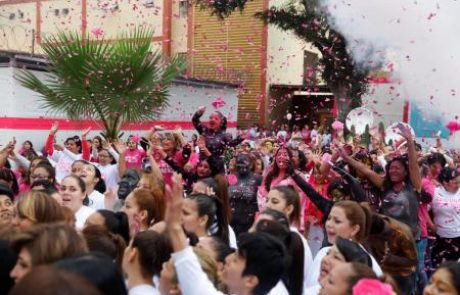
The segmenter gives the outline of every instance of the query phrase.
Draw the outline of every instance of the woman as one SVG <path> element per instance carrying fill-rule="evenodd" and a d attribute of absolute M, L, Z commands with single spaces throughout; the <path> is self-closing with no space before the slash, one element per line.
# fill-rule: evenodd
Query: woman
<path fill-rule="evenodd" d="M 65 222 L 65 217 L 62 208 L 58 202 L 47 194 L 39 191 L 31 191 L 22 197 L 18 202 L 16 208 L 17 212 L 13 224 L 21 230 L 27 229 L 36 224 L 59 222 Z"/>
<path fill-rule="evenodd" d="M 357 262 L 351 263 L 344 263 L 339 265 L 332 269 L 332 270 L 328 275 L 321 283 L 321 289 L 319 293 L 321 295 L 352 295 L 353 293 L 352 289 L 355 284 L 363 278 L 376 279 L 377 277 L 371 268 L 361 263 Z"/>
<path fill-rule="evenodd" d="M 102 149 L 103 148 L 102 143 L 103 142 L 101 137 L 99 136 L 94 136 L 92 140 L 91 141 L 91 157 L 90 161 L 93 162 L 98 162 L 99 156 L 98 154 Z"/>
<path fill-rule="evenodd" d="M 398 127 L 400 131 L 400 135 L 407 141 L 408 157 L 396 157 L 387 162 L 385 178 L 383 178 L 363 163 L 357 161 L 347 154 L 343 149 L 339 149 L 340 154 L 343 159 L 355 169 L 360 171 L 373 183 L 382 190 L 383 198 L 380 213 L 388 216 L 408 225 L 411 229 L 415 240 L 420 239 L 420 232 L 418 220 L 419 196 L 421 189 L 421 180 L 414 140 L 409 128 L 401 124 Z"/>
<path fill-rule="evenodd" d="M 130 193 L 126 199 L 122 208 L 121 211 L 125 213 L 128 217 L 129 226 L 130 230 L 130 236 L 133 237 L 139 232 L 147 230 L 155 221 L 157 217 L 155 215 L 155 201 L 150 190 L 140 188 L 142 189 L 137 189 Z"/>
<path fill-rule="evenodd" d="M 262 219 L 269 217 L 269 219 L 277 221 L 287 225 L 292 233 L 296 234 L 300 239 L 302 243 L 303 261 L 303 289 L 307 288 L 307 282 L 305 278 L 309 276 L 311 267 L 313 263 L 313 257 L 311 251 L 307 242 L 304 238 L 293 225 L 295 222 L 300 220 L 300 208 L 299 197 L 295 190 L 289 187 L 278 186 L 270 191 L 266 209 L 261 213 L 257 222 Z M 281 216 L 277 215 L 275 212 L 283 215 Z M 286 222 L 282 221 L 285 217 Z"/>
<path fill-rule="evenodd" d="M 139 147 L 139 140 L 140 140 L 139 136 L 131 135 L 128 137 L 127 144 L 128 148 L 124 154 L 124 160 L 126 164 L 126 168 L 129 169 L 141 169 L 142 167 L 142 160 L 146 157 L 146 153 L 143 149 Z M 121 155 L 121 151 L 119 151 L 120 153 Z"/>
<path fill-rule="evenodd" d="M 129 294 L 159 294 L 158 289 L 159 286 L 153 283 L 152 278 L 155 277 L 159 277 L 162 270 L 162 265 L 166 264 L 169 259 L 172 252 L 172 249 L 166 237 L 158 233 L 151 231 L 145 231 L 137 234 L 133 239 L 129 246 L 127 247 L 123 256 L 123 262 L 122 267 L 124 272 L 127 276 L 127 286 L 129 290 Z"/>
<path fill-rule="evenodd" d="M 11 276 L 17 284 L 34 266 L 47 264 L 51 264 L 61 259 L 76 256 L 88 250 L 83 240 L 75 230 L 67 225 L 56 223 L 36 225 L 26 230 L 19 232 L 12 240 L 11 244 L 12 248 L 18 255 L 18 260 L 15 266 L 11 272 Z"/>
<path fill-rule="evenodd" d="M 460 207 L 459 203 L 460 199 L 460 192 L 459 188 L 460 182 L 460 173 L 455 169 L 446 167 L 441 170 L 438 179 L 442 186 L 439 187 L 434 190 L 434 196 L 432 204 L 432 209 L 437 236 L 435 242 L 432 252 L 433 265 L 435 267 L 445 261 L 457 261 L 460 257 L 459 251 L 460 243 Z"/>
<path fill-rule="evenodd" d="M 88 199 L 88 206 L 96 210 L 104 209 L 106 208 L 104 192 L 106 191 L 105 183 L 102 177 L 101 173 L 97 167 L 92 164 L 86 163 L 83 168 L 79 173 L 76 173 L 76 176 L 80 177 L 85 183 L 86 191 L 86 195 Z"/>
<path fill-rule="evenodd" d="M 37 152 L 35 150 L 31 141 L 27 140 L 22 144 L 21 150 L 20 148 L 19 153 L 22 156 L 27 158 L 32 156 L 38 156 Z"/>
<path fill-rule="evenodd" d="M 210 236 L 208 237 L 204 237 L 200 239 L 196 247 L 202 249 L 211 255 L 214 260 L 216 260 L 218 268 L 218 271 L 223 271 L 225 263 L 225 258 L 234 252 L 234 249 L 232 248 L 220 238 L 215 236 Z"/>
<path fill-rule="evenodd" d="M 73 162 L 80 159 L 89 160 L 90 156 L 89 146 L 86 140 L 86 136 L 89 132 L 90 128 L 83 131 L 82 136 L 82 140 L 79 139 L 78 136 L 67 138 L 64 144 L 65 148 L 61 151 L 55 150 L 54 148 L 55 134 L 57 133 L 59 124 L 55 121 L 52 126 L 46 142 L 46 150 L 49 156 L 56 164 L 55 168 L 56 170 L 56 179 L 59 184 L 64 177 L 70 174 L 71 170 L 71 166 Z"/>
<path fill-rule="evenodd" d="M 128 216 L 123 212 L 114 212 L 107 210 L 98 210 L 89 216 L 85 223 L 85 227 L 89 226 L 96 225 L 104 226 L 110 232 L 114 234 L 118 234 L 125 240 L 126 244 L 129 244 L 130 238 L 129 234 L 130 232 L 129 227 Z"/>
<path fill-rule="evenodd" d="M 360 243 L 365 241 L 369 234 L 371 223 L 372 223 L 370 209 L 364 204 L 360 204 L 356 202 L 347 200 L 335 203 L 331 210 L 326 223 L 326 229 L 327 239 L 330 244 L 334 245 L 338 236 L 347 239 Z M 329 246 L 321 249 L 316 255 L 307 281 L 307 285 L 310 286 L 317 284 L 320 275 L 321 263 L 324 258 L 331 247 Z M 383 273 L 376 260 L 371 255 L 372 263 L 372 267 L 375 273 L 380 277 Z"/>
<path fill-rule="evenodd" d="M 432 276 L 428 284 L 425 288 L 423 294 L 426 295 L 443 295 L 441 294 L 450 295 L 460 295 L 460 263 L 450 262 L 443 265 L 436 270 Z"/>
<path fill-rule="evenodd" d="M 231 147 L 236 147 L 243 139 L 238 137 L 232 140 L 232 136 L 226 132 L 227 126 L 227 119 L 222 113 L 215 111 L 209 116 L 209 120 L 207 126 L 203 125 L 200 120 L 207 108 L 202 105 L 194 115 L 192 119 L 192 122 L 195 128 L 200 135 L 204 136 L 206 148 L 215 162 L 219 172 L 224 172 L 223 154 L 226 148 Z M 201 158 L 206 157 L 203 153 L 199 153 Z"/>
<path fill-rule="evenodd" d="M 317 294 L 321 288 L 319 282 L 323 281 L 335 267 L 341 264 L 349 262 L 357 262 L 362 263 L 367 266 L 372 267 L 372 262 L 371 258 L 367 252 L 363 249 L 361 245 L 355 242 L 339 237 L 337 237 L 335 245 L 330 248 L 326 255 L 321 262 L 320 274 L 318 284 L 314 286 L 307 289 L 305 294 Z"/>
<path fill-rule="evenodd" d="M 50 165 L 46 163 L 42 162 L 37 165 L 30 174 L 29 177 L 29 182 L 30 186 L 33 186 L 34 182 L 38 180 L 48 180 L 54 187 L 56 186 L 55 169 L 55 168 Z"/>
<path fill-rule="evenodd" d="M 95 210 L 83 204 L 86 197 L 86 186 L 82 179 L 76 176 L 71 175 L 62 179 L 61 185 L 59 189 L 62 199 L 62 204 L 67 207 L 71 209 L 75 216 L 76 221 L 75 225 L 77 230 L 81 230 L 84 226 L 86 220 Z"/>
<path fill-rule="evenodd" d="M 165 184 L 162 177 L 160 177 L 152 171 L 147 171 L 143 170 L 139 172 L 141 176 L 136 188 L 141 188 L 149 190 L 151 192 L 155 202 L 155 219 L 154 223 L 158 223 L 164 219 L 165 209 Z"/>
<path fill-rule="evenodd" d="M 193 193 L 184 200 L 182 212 L 182 223 L 185 230 L 189 233 L 193 233 L 199 238 L 215 235 L 219 237 L 227 243 L 229 243 L 229 234 L 228 223 L 225 223 L 222 201 L 214 195 L 208 195 L 201 193 Z"/>
<path fill-rule="evenodd" d="M 7 187 L 3 185 L 0 184 L 0 229 L 7 228 L 11 225 L 13 220 L 14 214 L 14 195 L 12 191 Z"/>
<path fill-rule="evenodd" d="M 82 234 L 86 242 L 89 251 L 95 251 L 100 252 L 105 254 L 109 257 L 121 268 L 123 256 L 124 251 L 126 247 L 126 243 L 120 235 L 111 233 L 107 228 L 101 225 L 90 225 L 92 226 L 87 226 L 82 230 Z"/>
<path fill-rule="evenodd" d="M 108 190 L 114 191 L 116 188 L 120 179 L 119 168 L 118 163 L 119 159 L 119 155 L 115 151 L 113 148 L 106 149 L 102 148 L 97 153 L 98 158 L 98 162 L 95 166 L 100 170 L 102 179 L 105 181 Z M 117 163 L 112 165 L 114 158 Z"/>

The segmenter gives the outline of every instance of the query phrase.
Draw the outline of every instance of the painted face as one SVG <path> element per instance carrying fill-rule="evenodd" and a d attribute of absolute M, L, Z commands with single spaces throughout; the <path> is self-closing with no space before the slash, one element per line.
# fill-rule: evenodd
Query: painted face
<path fill-rule="evenodd" d="M 286 149 L 284 148 L 280 150 L 279 150 L 276 156 L 276 160 L 275 158 L 276 163 L 280 169 L 283 168 L 287 168 L 287 165 L 289 161 L 289 155 Z"/>
<path fill-rule="evenodd" d="M 246 155 L 239 155 L 236 160 L 236 165 L 237 171 L 239 175 L 247 175 L 250 171 L 250 160 L 248 156 Z"/>
<path fill-rule="evenodd" d="M 390 165 L 388 173 L 389 173 L 389 176 L 392 183 L 398 183 L 404 181 L 407 175 L 407 172 L 404 165 L 399 161 L 393 161 Z"/>
<path fill-rule="evenodd" d="M 203 218 L 200 218 L 198 211 L 198 207 L 196 201 L 189 199 L 185 199 L 183 203 L 182 212 L 182 225 L 186 231 L 192 233 L 196 233 L 201 230 L 204 230 L 206 226 L 205 222 L 203 222 Z"/>
<path fill-rule="evenodd" d="M 39 168 L 35 168 L 33 172 L 30 176 L 30 180 L 31 184 L 38 180 L 45 180 L 50 178 L 50 175 L 46 169 L 42 167 L 37 167 Z"/>
<path fill-rule="evenodd" d="M 440 268 L 433 274 L 428 284 L 425 288 L 423 294 L 426 295 L 459 295 L 458 291 L 457 291 L 453 281 L 452 275 L 449 271 L 444 268 Z"/>
<path fill-rule="evenodd" d="M 137 172 L 131 169 L 130 169 L 126 171 L 119 183 L 118 196 L 119 198 L 123 200 L 127 197 L 130 192 L 135 189 L 137 185 L 140 180 L 140 178 Z"/>
<path fill-rule="evenodd" d="M 100 164 L 100 165 L 105 166 L 111 163 L 111 157 L 108 151 L 104 150 L 102 150 L 98 152 L 98 160 Z"/>
<path fill-rule="evenodd" d="M 31 256 L 29 251 L 24 248 L 23 247 L 19 253 L 18 258 L 16 265 L 15 265 L 10 274 L 10 277 L 13 278 L 16 284 L 28 273 L 29 273 L 32 268 L 32 261 Z"/>
<path fill-rule="evenodd" d="M 334 206 L 331 211 L 326 222 L 325 226 L 329 243 L 334 244 L 337 236 L 347 239 L 353 238 L 356 234 L 356 227 L 351 225 L 350 222 L 346 216 L 344 209 L 338 206 Z"/>
<path fill-rule="evenodd" d="M 211 130 L 215 131 L 219 129 L 221 125 L 221 120 L 222 122 L 221 116 L 217 113 L 215 112 L 210 115 L 209 120 L 208 126 Z"/>
<path fill-rule="evenodd" d="M 4 195 L 0 195 L 0 227 L 9 225 L 12 223 L 14 215 L 14 206 L 13 202 L 8 196 Z"/>
<path fill-rule="evenodd" d="M 196 170 L 197 174 L 197 175 L 199 179 L 207 177 L 211 175 L 211 169 L 209 163 L 206 161 L 201 161 L 197 166 Z"/>
<path fill-rule="evenodd" d="M 75 214 L 83 204 L 83 200 L 85 199 L 85 192 L 83 192 L 76 179 L 72 177 L 67 177 L 63 179 L 63 180 L 59 189 L 62 198 L 62 202 L 63 206 L 70 208 Z"/>
<path fill-rule="evenodd" d="M 338 248 L 334 245 L 333 245 L 328 252 L 321 262 L 321 264 L 319 280 L 320 281 L 328 275 L 333 268 L 342 263 L 346 263 L 345 257 L 339 252 Z"/>
<path fill-rule="evenodd" d="M 321 286 L 320 295 L 345 295 L 348 288 L 348 278 L 349 274 L 353 271 L 350 264 L 346 263 L 336 265 L 330 272 L 320 283 Z"/>
<path fill-rule="evenodd" d="M 287 205 L 286 199 L 284 197 L 282 193 L 275 189 L 273 189 L 268 193 L 267 198 L 266 208 L 269 209 L 275 210 L 283 213 L 287 216 L 289 216 L 292 212 L 293 206 L 291 205 Z"/>

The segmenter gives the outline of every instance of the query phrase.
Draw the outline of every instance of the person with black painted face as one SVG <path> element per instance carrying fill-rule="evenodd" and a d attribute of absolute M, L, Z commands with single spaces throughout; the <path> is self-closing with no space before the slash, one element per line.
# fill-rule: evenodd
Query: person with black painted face
<path fill-rule="evenodd" d="M 229 188 L 230 198 L 230 204 L 232 211 L 231 225 L 237 236 L 242 233 L 247 232 L 254 222 L 256 212 L 258 211 L 257 196 L 257 191 L 262 181 L 261 176 L 251 172 L 251 160 L 248 154 L 239 154 L 236 158 L 236 164 L 237 172 L 236 176 L 237 180 L 235 184 L 231 184 Z"/>
<path fill-rule="evenodd" d="M 115 211 L 119 211 L 123 205 L 124 201 L 129 194 L 136 188 L 140 180 L 140 176 L 138 172 L 137 171 L 132 169 L 128 169 L 124 174 L 119 183 L 118 184 L 118 189 L 117 193 L 118 199 L 117 203 L 113 206 Z"/>

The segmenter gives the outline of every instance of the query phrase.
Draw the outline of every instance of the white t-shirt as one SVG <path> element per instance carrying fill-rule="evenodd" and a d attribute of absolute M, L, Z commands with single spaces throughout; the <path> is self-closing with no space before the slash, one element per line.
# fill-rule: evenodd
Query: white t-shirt
<path fill-rule="evenodd" d="M 290 227 L 291 231 L 297 233 L 300 237 L 302 241 L 304 249 L 304 280 L 303 289 L 306 290 L 307 286 L 307 279 L 310 275 L 310 271 L 313 265 L 313 257 L 309 246 L 307 241 L 300 233 L 295 227 Z"/>
<path fill-rule="evenodd" d="M 282 281 L 280 280 L 275 287 L 271 289 L 269 293 L 266 295 L 289 295 L 289 293 L 286 287 Z"/>
<path fill-rule="evenodd" d="M 142 284 L 144 285 L 139 285 L 132 288 L 128 290 L 128 295 L 158 295 L 160 294 L 158 290 L 153 286 L 152 285 Z"/>
<path fill-rule="evenodd" d="M 434 222 L 437 228 L 437 233 L 440 237 L 447 238 L 453 238 L 460 237 L 460 189 L 455 193 L 451 193 L 447 191 L 442 187 L 437 187 L 434 192 L 434 197 L 432 203 L 432 209 L 434 217 Z"/>
<path fill-rule="evenodd" d="M 87 206 L 81 206 L 79 210 L 75 213 L 76 222 L 75 225 L 77 230 L 82 230 L 88 217 L 95 212 L 95 210 Z"/>
<path fill-rule="evenodd" d="M 105 196 L 101 193 L 95 190 L 88 196 L 89 200 L 89 207 L 95 210 L 98 210 L 105 209 Z"/>
<path fill-rule="evenodd" d="M 315 257 L 313 264 L 308 277 L 306 280 L 307 287 L 311 287 L 317 285 L 318 285 L 318 281 L 320 276 L 320 271 L 322 259 L 326 256 L 328 252 L 331 247 L 329 246 L 330 247 L 325 247 L 320 250 Z M 379 277 L 383 276 L 383 272 L 380 266 L 373 256 L 369 253 L 368 254 L 372 261 L 372 268 L 375 274 Z"/>
<path fill-rule="evenodd" d="M 104 166 L 98 164 L 97 167 L 100 170 L 102 178 L 105 182 L 108 191 L 110 188 L 113 192 L 115 190 L 120 180 L 120 178 L 117 164 L 111 165 L 111 164 Z"/>
<path fill-rule="evenodd" d="M 55 162 L 56 181 L 59 183 L 67 176 L 71 173 L 71 167 L 74 161 L 83 159 L 82 158 L 82 154 L 74 154 L 66 149 L 62 150 L 64 151 L 53 151 L 53 154 L 48 158 Z"/>

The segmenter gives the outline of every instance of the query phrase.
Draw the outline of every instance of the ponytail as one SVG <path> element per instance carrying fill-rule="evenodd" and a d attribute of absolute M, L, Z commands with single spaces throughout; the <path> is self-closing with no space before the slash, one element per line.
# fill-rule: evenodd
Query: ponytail
<path fill-rule="evenodd" d="M 209 196 L 205 194 L 195 193 L 188 196 L 187 198 L 196 202 L 198 210 L 198 215 L 201 216 L 208 215 L 208 220 L 206 225 L 206 229 L 210 232 L 212 236 L 216 236 L 221 238 L 225 243 L 229 244 L 229 237 L 228 222 L 224 213 L 223 208 L 222 200 L 215 196 Z"/>

